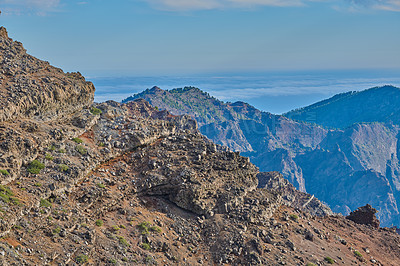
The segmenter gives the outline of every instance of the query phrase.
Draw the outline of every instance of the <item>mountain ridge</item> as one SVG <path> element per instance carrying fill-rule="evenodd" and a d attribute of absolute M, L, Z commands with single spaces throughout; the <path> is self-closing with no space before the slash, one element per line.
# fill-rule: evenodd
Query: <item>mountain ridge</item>
<path fill-rule="evenodd" d="M 375 87 L 365 90 L 357 92 L 354 91 L 336 95 L 330 98 L 305 107 L 288 112 L 282 115 L 295 120 L 313 123 L 329 128 L 345 128 L 355 123 L 370 122 L 381 122 L 386 123 L 390 121 L 398 125 L 400 124 L 400 116 L 398 115 L 400 107 L 396 106 L 396 102 L 400 97 L 400 88 L 389 85 L 379 87 Z"/>
<path fill-rule="evenodd" d="M 313 194 L 331 206 L 334 211 L 347 214 L 358 205 L 371 204 L 380 210 L 377 215 L 385 225 L 396 224 L 400 223 L 398 206 L 400 202 L 398 181 L 399 177 L 398 152 L 398 127 L 389 123 L 375 123 L 369 122 L 349 125 L 344 129 L 328 129 L 322 126 L 307 122 L 295 121 L 283 116 L 262 112 L 244 102 L 228 103 L 218 101 L 216 108 L 226 115 L 223 119 L 217 117 L 208 124 L 204 124 L 206 120 L 201 118 L 204 114 L 192 109 L 187 113 L 200 122 L 200 131 L 214 142 L 227 146 L 247 156 L 263 171 L 279 171 L 298 189 Z M 193 105 L 200 106 L 204 98 L 193 97 L 193 93 L 200 93 L 204 97 L 208 95 L 196 88 L 189 87 L 182 89 L 175 89 L 171 97 L 177 96 L 181 105 L 187 103 L 186 107 L 178 114 L 182 114 Z M 358 193 L 359 201 L 351 200 L 351 195 L 343 185 L 350 184 L 354 178 L 356 183 L 363 179 L 384 185 L 374 192 L 373 187 L 368 188 L 368 193 L 375 197 L 366 197 L 363 186 L 353 187 L 354 193 Z M 152 104 L 162 109 L 166 109 L 174 113 L 174 108 L 170 108 L 168 102 L 163 102 L 163 98 L 145 93 L 132 96 L 132 98 L 144 98 Z M 333 102 L 339 102 L 359 94 L 358 92 L 347 92 L 315 104 L 317 109 Z M 326 182 L 330 186 L 324 186 L 319 192 L 319 184 Z M 376 146 L 375 143 L 390 143 L 390 148 L 383 145 Z M 329 196 L 330 191 L 339 191 L 335 194 L 336 199 Z M 331 183 L 330 180 L 348 180 L 344 182 Z M 373 93 L 387 88 L 383 88 L 372 89 Z M 214 98 L 208 97 L 208 101 L 215 102 Z M 336 168 L 332 168 L 328 164 L 336 164 Z M 317 168 L 319 171 L 310 171 Z M 162 93 L 168 95 L 168 91 Z M 213 113 L 205 113 L 209 116 Z"/>

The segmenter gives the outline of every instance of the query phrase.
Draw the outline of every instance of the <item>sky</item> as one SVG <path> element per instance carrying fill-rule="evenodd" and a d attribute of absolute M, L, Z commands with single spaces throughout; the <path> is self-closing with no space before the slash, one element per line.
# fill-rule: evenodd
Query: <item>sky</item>
<path fill-rule="evenodd" d="M 369 73 L 387 71 L 400 74 L 400 0 L 208 0 L 46 0 L 0 0 L 0 24 L 6 27 L 11 38 L 22 42 L 29 53 L 67 71 L 79 71 L 88 78 L 133 76 L 142 77 L 210 75 L 243 75 L 250 73 L 333 71 L 365 71 Z M 158 85 L 156 80 L 153 85 Z"/>

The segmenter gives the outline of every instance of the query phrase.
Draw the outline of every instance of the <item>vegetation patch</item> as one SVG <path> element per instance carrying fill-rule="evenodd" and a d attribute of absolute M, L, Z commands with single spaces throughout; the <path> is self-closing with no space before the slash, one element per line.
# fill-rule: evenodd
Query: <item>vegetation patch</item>
<path fill-rule="evenodd" d="M 95 225 L 100 227 L 101 226 L 104 224 L 103 220 L 99 219 L 95 221 Z"/>
<path fill-rule="evenodd" d="M 39 174 L 41 170 L 45 168 L 45 165 L 39 161 L 37 160 L 33 160 L 29 165 L 27 169 L 28 172 L 32 174 Z"/>
<path fill-rule="evenodd" d="M 45 159 L 50 161 L 54 160 L 54 158 L 51 154 L 47 153 L 45 156 Z"/>
<path fill-rule="evenodd" d="M 329 257 L 325 257 L 324 260 L 330 264 L 334 264 L 334 260 L 333 259 Z"/>
<path fill-rule="evenodd" d="M 81 254 L 82 255 L 78 255 L 75 260 L 78 264 L 82 264 L 87 263 L 89 259 L 87 255 Z"/>
<path fill-rule="evenodd" d="M 60 170 L 60 171 L 64 172 L 68 171 L 69 167 L 67 165 L 63 164 L 59 164 L 58 167 Z"/>
<path fill-rule="evenodd" d="M 105 188 L 106 186 L 105 185 L 101 183 L 97 183 L 97 185 L 96 183 L 97 187 L 101 188 Z"/>
<path fill-rule="evenodd" d="M 355 250 L 354 253 L 354 254 L 357 258 L 362 259 L 363 257 L 363 256 L 359 251 Z"/>
<path fill-rule="evenodd" d="M 123 237 L 121 236 L 117 236 L 118 240 L 119 238 L 119 243 L 122 245 L 127 247 L 130 246 L 130 245 L 127 240 Z"/>
<path fill-rule="evenodd" d="M 150 229 L 150 231 L 157 232 L 157 233 L 161 233 L 162 232 L 161 228 L 160 228 L 157 226 L 151 226 Z"/>
<path fill-rule="evenodd" d="M 75 148 L 76 151 L 82 155 L 86 155 L 88 152 L 86 148 L 81 145 L 77 145 Z"/>
<path fill-rule="evenodd" d="M 9 175 L 9 172 L 5 169 L 0 169 L 0 174 L 4 175 L 5 176 Z"/>
<path fill-rule="evenodd" d="M 90 112 L 94 115 L 99 115 L 103 112 L 101 110 L 95 107 L 92 107 L 90 110 Z"/>
<path fill-rule="evenodd" d="M 150 250 L 151 248 L 150 244 L 146 243 L 141 243 L 140 247 L 141 245 L 141 249 L 142 248 L 145 250 Z"/>
<path fill-rule="evenodd" d="M 49 201 L 45 199 L 41 199 L 40 202 L 40 207 L 52 207 L 52 205 Z"/>
<path fill-rule="evenodd" d="M 75 137 L 76 138 L 72 138 L 72 142 L 73 141 L 79 144 L 83 143 L 83 140 L 79 138 Z"/>
<path fill-rule="evenodd" d="M 296 221 L 298 221 L 298 217 L 299 219 L 298 215 L 294 214 L 290 214 L 290 216 L 289 216 L 291 220 Z"/>
<path fill-rule="evenodd" d="M 144 234 L 149 234 L 149 227 L 152 225 L 148 222 L 143 222 L 137 225 L 138 228 L 141 232 L 141 234 L 146 235 Z"/>

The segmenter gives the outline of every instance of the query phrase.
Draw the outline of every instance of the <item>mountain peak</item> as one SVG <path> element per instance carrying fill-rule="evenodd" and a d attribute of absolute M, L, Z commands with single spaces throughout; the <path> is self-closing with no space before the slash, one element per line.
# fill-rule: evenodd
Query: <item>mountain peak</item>
<path fill-rule="evenodd" d="M 3 38 L 7 38 L 8 40 L 9 36 L 8 38 L 8 33 L 5 27 L 0 27 L 0 37 Z"/>
<path fill-rule="evenodd" d="M 162 91 L 164 90 L 161 89 L 157 86 L 153 86 L 150 90 L 151 92 Z"/>

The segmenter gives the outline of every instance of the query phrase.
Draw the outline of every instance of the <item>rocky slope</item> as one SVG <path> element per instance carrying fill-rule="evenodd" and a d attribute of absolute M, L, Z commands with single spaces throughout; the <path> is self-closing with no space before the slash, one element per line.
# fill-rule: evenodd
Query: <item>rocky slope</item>
<path fill-rule="evenodd" d="M 251 161 L 263 171 L 279 171 L 298 189 L 314 195 L 328 204 L 335 211 L 346 215 L 359 206 L 369 203 L 379 210 L 378 216 L 383 225 L 390 226 L 391 224 L 400 225 L 400 218 L 399 213 L 400 195 L 398 155 L 398 126 L 387 123 L 366 123 L 353 125 L 343 130 L 326 129 L 309 123 L 296 122 L 285 117 L 262 112 L 243 102 L 225 103 L 219 101 L 193 87 L 164 91 L 156 87 L 139 94 L 135 95 L 130 98 L 143 98 L 162 109 L 166 109 L 176 114 L 182 114 L 187 112 L 199 122 L 201 132 L 216 143 L 225 145 L 250 157 Z M 382 90 L 397 91 L 394 87 L 385 87 L 367 90 L 366 94 L 376 93 L 386 95 Z M 340 95 L 326 102 L 339 102 L 343 99 L 357 93 L 351 93 Z M 213 120 L 207 120 L 206 117 L 213 117 Z M 321 103 L 317 106 L 325 106 Z"/>
<path fill-rule="evenodd" d="M 400 88 L 395 87 L 389 86 L 377 87 L 358 92 L 349 92 L 336 95 L 331 98 L 316 103 L 309 106 L 288 112 L 285 116 L 295 120 L 303 121 L 317 124 L 332 128 L 339 128 L 343 129 L 355 123 L 366 122 L 391 122 L 400 126 L 400 107 L 398 103 L 400 99 Z"/>
<path fill-rule="evenodd" d="M 82 75 L 78 73 L 64 73 L 61 69 L 53 67 L 47 62 L 42 61 L 28 54 L 21 43 L 13 40 L 9 38 L 5 27 L 0 27 L 0 60 L 1 64 L 0 73 L 0 122 L 12 120 L 18 117 L 23 118 L 34 117 L 41 120 L 53 120 L 80 110 L 89 106 L 93 100 L 94 94 L 94 87 L 92 83 L 86 82 Z"/>
<path fill-rule="evenodd" d="M 53 119 L 42 119 L 48 114 L 66 106 L 54 100 L 54 105 L 44 109 L 38 108 L 38 114 L 33 116 L 11 111 L 16 118 L 2 122 L 0 129 L 0 179 L 0 265 L 182 265 L 302 265 L 307 263 L 322 264 L 335 261 L 340 264 L 397 265 L 400 254 L 400 237 L 394 230 L 358 224 L 339 216 L 322 216 L 333 213 L 313 197 L 296 190 L 277 173 L 261 173 L 247 158 L 211 142 L 198 131 L 196 122 L 187 116 L 175 116 L 165 111 L 158 111 L 142 99 L 125 104 L 120 104 L 112 101 L 98 104 L 82 103 L 82 109 L 72 107 Z M 8 111 L 15 105 L 13 101 L 1 101 Z M 79 95 L 71 93 L 71 101 L 80 102 Z M 40 97 L 40 88 L 28 87 L 37 92 L 30 94 Z M 82 83 L 73 89 L 84 90 L 87 84 Z M 48 90 L 58 90 L 51 85 Z"/>

